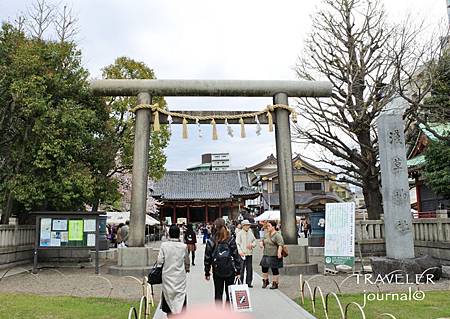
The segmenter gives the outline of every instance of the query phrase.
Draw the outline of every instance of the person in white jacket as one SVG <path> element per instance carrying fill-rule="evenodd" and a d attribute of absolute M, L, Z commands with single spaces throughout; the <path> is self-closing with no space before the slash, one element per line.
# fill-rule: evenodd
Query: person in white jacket
<path fill-rule="evenodd" d="M 241 223 L 243 229 L 236 234 L 236 242 L 239 254 L 243 260 L 241 268 L 240 275 L 241 282 L 244 282 L 244 274 L 246 274 L 246 282 L 249 288 L 252 288 L 253 273 L 252 264 L 252 260 L 253 250 L 256 246 L 256 239 L 253 233 L 250 229 L 250 222 L 247 220 L 243 220 Z"/>
<path fill-rule="evenodd" d="M 186 294 L 187 290 L 186 283 L 186 273 L 190 272 L 190 267 L 188 251 L 186 245 L 180 241 L 180 230 L 177 225 L 172 225 L 169 229 L 169 240 L 162 243 L 159 252 L 157 263 L 159 266 L 163 265 L 162 272 L 162 292 L 161 307 L 162 311 L 166 313 L 168 317 L 181 313 L 186 306 Z"/>

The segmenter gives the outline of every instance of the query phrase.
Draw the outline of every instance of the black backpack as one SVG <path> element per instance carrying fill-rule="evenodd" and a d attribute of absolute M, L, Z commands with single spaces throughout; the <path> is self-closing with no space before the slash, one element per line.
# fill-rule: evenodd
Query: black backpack
<path fill-rule="evenodd" d="M 228 278 L 235 275 L 235 265 L 230 246 L 227 241 L 217 243 L 212 255 L 212 260 L 213 258 L 212 265 L 214 274 L 219 277 L 224 278 Z"/>

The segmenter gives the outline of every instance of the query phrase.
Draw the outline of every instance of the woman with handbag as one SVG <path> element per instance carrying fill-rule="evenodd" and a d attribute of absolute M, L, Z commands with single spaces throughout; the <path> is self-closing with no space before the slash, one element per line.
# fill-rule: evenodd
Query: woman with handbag
<path fill-rule="evenodd" d="M 186 245 L 180 241 L 180 230 L 177 225 L 172 225 L 169 229 L 169 240 L 161 244 L 157 261 L 157 265 L 161 267 L 162 265 L 162 286 L 161 309 L 164 312 L 169 316 L 173 314 L 179 314 L 185 309 L 187 300 L 186 291 L 186 275 L 190 270 L 189 256 Z"/>
<path fill-rule="evenodd" d="M 279 269 L 283 267 L 283 255 L 282 255 L 284 243 L 283 237 L 281 235 L 276 229 L 277 224 L 273 221 L 269 221 L 266 225 L 266 230 L 264 239 L 260 243 L 260 247 L 263 248 L 263 256 L 261 260 L 260 265 L 262 267 L 263 283 L 262 288 L 266 288 L 269 284 L 269 268 L 271 269 L 273 277 L 272 285 L 271 285 L 270 289 L 277 289 L 279 284 Z"/>

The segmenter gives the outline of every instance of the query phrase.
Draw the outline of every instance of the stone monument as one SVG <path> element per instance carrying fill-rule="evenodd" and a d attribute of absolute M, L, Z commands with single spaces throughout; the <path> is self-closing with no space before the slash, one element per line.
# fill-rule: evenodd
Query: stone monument
<path fill-rule="evenodd" d="M 380 161 L 385 231 L 386 258 L 375 257 L 371 259 L 373 271 L 376 274 L 385 275 L 395 270 L 401 270 L 405 273 L 411 276 L 421 273 L 427 269 L 433 267 L 437 269 L 431 270 L 435 275 L 435 279 L 439 279 L 440 275 L 439 268 L 439 263 L 430 257 L 415 258 L 412 217 L 410 202 L 408 176 L 404 131 L 404 124 L 400 114 L 382 114 L 377 122 L 378 126 L 379 151 Z"/>

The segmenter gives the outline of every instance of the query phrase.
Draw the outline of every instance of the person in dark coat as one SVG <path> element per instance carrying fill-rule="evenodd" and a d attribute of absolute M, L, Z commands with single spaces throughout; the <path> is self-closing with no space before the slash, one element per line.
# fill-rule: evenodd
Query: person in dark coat
<path fill-rule="evenodd" d="M 187 230 L 184 234 L 184 241 L 187 246 L 188 252 L 190 252 L 192 256 L 192 265 L 195 266 L 195 256 L 196 246 L 197 240 L 195 230 L 194 232 L 192 224 L 187 225 Z"/>
<path fill-rule="evenodd" d="M 226 295 L 226 301 L 229 302 L 229 298 L 228 287 L 234 284 L 235 278 L 240 275 L 240 273 L 242 258 L 240 257 L 236 243 L 230 232 L 226 227 L 224 219 L 219 218 L 214 222 L 214 226 L 212 230 L 212 238 L 208 240 L 206 244 L 204 261 L 205 279 L 209 282 L 212 270 L 215 292 L 214 297 L 217 303 L 222 303 L 224 290 Z"/>

